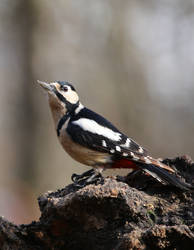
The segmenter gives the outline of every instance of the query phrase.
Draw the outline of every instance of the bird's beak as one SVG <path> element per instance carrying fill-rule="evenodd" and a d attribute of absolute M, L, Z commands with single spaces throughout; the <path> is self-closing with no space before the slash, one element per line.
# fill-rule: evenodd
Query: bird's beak
<path fill-rule="evenodd" d="M 37 80 L 37 81 L 42 88 L 47 91 L 52 91 L 53 89 L 52 85 L 49 84 L 49 83 Z"/>

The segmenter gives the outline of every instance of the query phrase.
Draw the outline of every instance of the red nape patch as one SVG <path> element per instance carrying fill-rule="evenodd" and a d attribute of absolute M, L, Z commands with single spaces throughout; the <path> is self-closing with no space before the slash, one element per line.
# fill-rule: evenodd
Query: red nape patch
<path fill-rule="evenodd" d="M 129 168 L 136 169 L 138 168 L 136 164 L 133 162 L 129 160 L 125 159 L 121 159 L 116 161 L 112 164 L 112 168 Z"/>

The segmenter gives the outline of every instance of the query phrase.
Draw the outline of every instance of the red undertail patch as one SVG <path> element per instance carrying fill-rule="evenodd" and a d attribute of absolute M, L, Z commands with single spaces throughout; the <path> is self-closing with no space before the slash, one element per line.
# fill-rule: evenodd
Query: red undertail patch
<path fill-rule="evenodd" d="M 126 168 L 133 169 L 137 169 L 138 167 L 135 163 L 127 159 L 121 159 L 116 161 L 112 164 L 112 168 Z"/>

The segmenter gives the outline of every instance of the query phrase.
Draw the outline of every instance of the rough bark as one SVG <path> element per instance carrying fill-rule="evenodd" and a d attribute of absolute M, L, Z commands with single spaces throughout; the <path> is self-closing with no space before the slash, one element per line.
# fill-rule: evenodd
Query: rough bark
<path fill-rule="evenodd" d="M 39 221 L 26 225 L 21 225 L 17 226 L 9 222 L 2 218 L 0 220 L 0 245 L 2 250 L 15 249 L 42 249 L 40 250 L 49 249 L 107 249 L 172 249 L 194 249 L 194 192 L 183 192 L 175 188 L 168 186 L 164 186 L 143 173 L 139 173 L 133 178 L 129 177 L 116 179 L 112 177 L 105 178 L 104 183 L 96 185 L 89 185 L 83 188 L 78 188 L 72 184 L 62 189 L 55 192 L 49 192 L 43 195 L 38 198 L 41 214 Z M 165 162 L 177 169 L 184 177 L 190 183 L 194 182 L 194 164 L 189 157 L 181 157 L 173 159 L 166 159 Z"/>

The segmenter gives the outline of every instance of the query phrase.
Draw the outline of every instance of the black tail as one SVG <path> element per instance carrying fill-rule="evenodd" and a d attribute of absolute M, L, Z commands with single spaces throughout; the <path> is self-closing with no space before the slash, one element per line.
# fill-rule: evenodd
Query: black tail
<path fill-rule="evenodd" d="M 190 190 L 194 190 L 194 186 L 193 186 L 190 184 L 184 182 L 179 179 L 179 178 L 163 169 L 154 165 L 144 164 L 143 163 L 140 167 L 146 172 L 150 174 L 150 175 L 158 180 L 158 181 L 163 182 L 167 184 L 170 184 L 179 188 L 186 191 Z"/>

